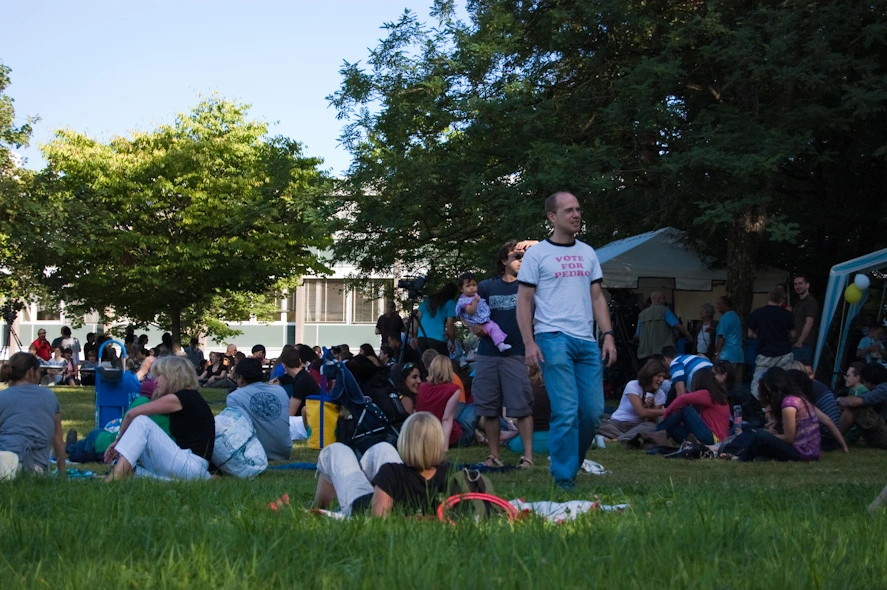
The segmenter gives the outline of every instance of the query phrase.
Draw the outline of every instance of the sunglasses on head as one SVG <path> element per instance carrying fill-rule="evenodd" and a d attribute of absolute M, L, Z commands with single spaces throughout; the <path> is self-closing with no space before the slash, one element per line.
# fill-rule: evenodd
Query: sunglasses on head
<path fill-rule="evenodd" d="M 404 364 L 401 370 L 401 374 L 405 374 L 411 371 L 416 368 L 416 367 L 415 363 L 409 362 Z"/>

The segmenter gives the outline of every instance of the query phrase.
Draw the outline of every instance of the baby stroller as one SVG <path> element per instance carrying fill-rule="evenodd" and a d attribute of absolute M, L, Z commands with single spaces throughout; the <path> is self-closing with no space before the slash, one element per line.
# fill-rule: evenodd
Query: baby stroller
<path fill-rule="evenodd" d="M 352 448 L 360 456 L 373 445 L 379 442 L 388 442 L 396 445 L 399 432 L 391 423 L 385 412 L 369 398 L 365 396 L 353 374 L 347 367 L 347 363 L 334 360 L 325 354 L 325 362 L 322 368 L 322 375 L 328 380 L 335 379 L 334 386 L 328 395 L 328 399 L 344 407 L 351 416 L 347 418 L 339 418 L 338 439 Z"/>
<path fill-rule="evenodd" d="M 98 352 L 98 359 L 102 359 L 105 348 L 109 345 L 118 345 L 121 351 L 120 357 L 112 357 L 111 361 L 100 363 L 96 370 L 95 382 L 96 405 L 95 413 L 97 430 L 103 428 L 110 422 L 122 418 L 132 400 L 139 396 L 140 382 L 135 374 L 125 370 L 126 348 L 121 342 L 114 340 L 108 340 L 101 345 Z"/>

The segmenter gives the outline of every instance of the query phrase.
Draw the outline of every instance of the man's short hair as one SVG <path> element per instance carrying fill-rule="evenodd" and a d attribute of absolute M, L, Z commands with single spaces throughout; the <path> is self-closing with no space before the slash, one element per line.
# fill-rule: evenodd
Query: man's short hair
<path fill-rule="evenodd" d="M 723 295 L 718 298 L 725 304 L 725 305 L 732 308 L 733 306 L 733 302 L 731 298 L 727 295 Z"/>
<path fill-rule="evenodd" d="M 870 383 L 877 386 L 887 382 L 887 367 L 876 362 L 869 362 L 860 370 L 860 377 L 863 382 Z"/>
<path fill-rule="evenodd" d="M 440 355 L 439 352 L 431 348 L 429 348 L 423 352 L 421 356 L 421 360 L 426 369 L 430 367 L 430 365 L 434 358 Z"/>
<path fill-rule="evenodd" d="M 799 274 L 794 275 L 793 280 L 801 279 L 805 282 L 809 284 L 810 282 L 809 278 L 805 274 L 801 273 L 797 273 Z"/>
<path fill-rule="evenodd" d="M 191 337 L 190 339 L 190 343 L 192 347 L 198 345 L 199 343 L 199 341 L 197 337 Z"/>
<path fill-rule="evenodd" d="M 768 296 L 769 301 L 776 303 L 780 302 L 784 299 L 786 295 L 784 287 L 781 285 L 777 285 L 770 289 Z"/>
<path fill-rule="evenodd" d="M 558 191 L 548 196 L 545 201 L 545 213 L 557 213 L 557 207 L 558 197 L 563 194 L 571 194 L 566 191 Z"/>
<path fill-rule="evenodd" d="M 235 367 L 235 375 L 248 383 L 262 382 L 264 378 L 264 373 L 261 364 L 258 359 L 250 357 L 238 361 Z"/>
<path fill-rule="evenodd" d="M 64 325 L 61 329 L 61 334 L 66 337 L 70 337 L 72 333 L 70 327 Z"/>
<path fill-rule="evenodd" d="M 259 344 L 252 346 L 251 353 L 254 354 L 258 352 L 261 352 L 266 355 L 266 350 L 264 346 L 260 344 Z"/>
<path fill-rule="evenodd" d="M 662 348 L 661 353 L 665 359 L 674 359 L 677 355 L 677 350 L 675 346 L 671 345 L 668 345 Z"/>

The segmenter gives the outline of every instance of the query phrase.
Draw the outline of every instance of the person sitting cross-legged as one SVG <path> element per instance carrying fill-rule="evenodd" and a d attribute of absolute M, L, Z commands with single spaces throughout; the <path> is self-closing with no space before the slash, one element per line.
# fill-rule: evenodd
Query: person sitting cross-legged
<path fill-rule="evenodd" d="M 721 457 L 736 458 L 742 461 L 751 461 L 766 458 L 782 461 L 817 461 L 821 452 L 820 424 L 825 424 L 840 443 L 843 450 L 847 453 L 847 448 L 839 431 L 830 418 L 806 399 L 793 383 L 784 369 L 774 366 L 766 370 L 759 380 L 759 398 L 762 404 L 769 408 L 773 418 L 772 424 L 766 429 L 746 429 L 721 449 Z"/>
<path fill-rule="evenodd" d="M 264 373 L 260 359 L 252 357 L 239 361 L 234 370 L 234 376 L 239 388 L 228 394 L 226 401 L 227 406 L 237 409 L 250 418 L 256 431 L 256 435 L 265 451 L 269 460 L 289 460 L 292 449 L 292 440 L 290 436 L 289 415 L 289 400 L 283 387 L 263 381 Z"/>
<path fill-rule="evenodd" d="M 384 517 L 396 510 L 409 514 L 414 513 L 433 514 L 437 507 L 438 499 L 450 495 L 450 464 L 445 462 L 446 446 L 442 424 L 435 416 L 427 412 L 416 412 L 405 421 L 397 441 L 397 449 L 385 442 L 372 445 L 359 461 L 351 448 L 341 443 L 334 443 L 324 448 L 320 453 L 317 466 L 318 480 L 315 496 L 315 507 L 327 508 L 334 499 L 338 499 L 340 511 L 346 515 L 366 513 Z"/>
<path fill-rule="evenodd" d="M 663 415 L 666 395 L 661 388 L 668 375 L 667 366 L 655 358 L 647 361 L 637 374 L 637 379 L 627 383 L 618 407 L 608 420 L 603 420 L 596 432 L 609 439 L 630 438 L 640 432 L 656 430 L 656 419 Z"/>
<path fill-rule="evenodd" d="M 151 402 L 131 409 L 123 419 L 117 439 L 108 447 L 104 457 L 106 463 L 118 460 L 107 480 L 124 478 L 133 474 L 161 479 L 208 479 L 210 475 L 208 470 L 214 446 L 215 432 L 214 418 L 210 407 L 198 391 L 197 379 L 192 363 L 183 357 L 165 356 L 157 359 L 151 367 L 151 374 L 157 383 Z M 168 414 L 170 418 L 170 431 L 175 441 L 148 417 L 157 414 Z"/>
<path fill-rule="evenodd" d="M 854 424 L 858 427 L 863 439 L 868 446 L 887 450 L 887 367 L 875 362 L 864 365 L 860 371 L 860 377 L 863 383 L 869 391 L 859 395 L 852 395 L 839 398 L 838 403 L 842 410 L 840 421 L 840 429 L 845 434 Z"/>
<path fill-rule="evenodd" d="M 697 371 L 693 377 L 691 392 L 677 397 L 665 410 L 662 422 L 657 426 L 657 430 L 665 430 L 672 439 L 679 443 L 685 440 L 692 434 L 700 443 L 708 445 L 715 444 L 728 437 L 730 418 L 730 409 L 725 389 L 711 369 L 704 368 Z"/>

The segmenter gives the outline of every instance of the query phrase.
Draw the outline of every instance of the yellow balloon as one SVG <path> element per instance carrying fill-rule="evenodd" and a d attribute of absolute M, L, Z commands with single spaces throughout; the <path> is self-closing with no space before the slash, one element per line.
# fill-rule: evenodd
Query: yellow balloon
<path fill-rule="evenodd" d="M 845 300 L 847 303 L 854 304 L 860 301 L 862 297 L 862 292 L 855 284 L 851 283 L 845 290 L 844 295 Z"/>

